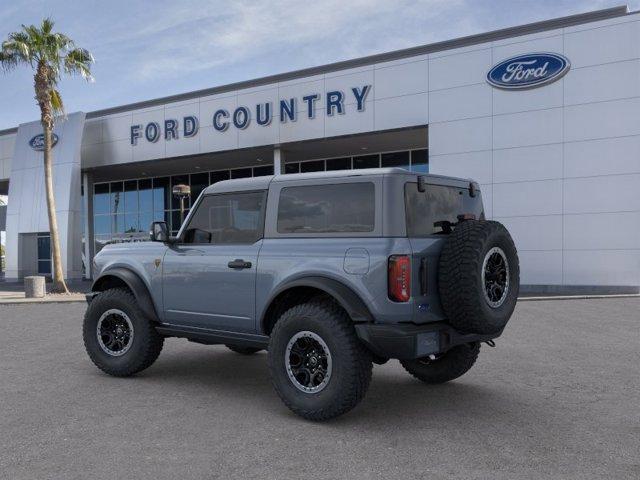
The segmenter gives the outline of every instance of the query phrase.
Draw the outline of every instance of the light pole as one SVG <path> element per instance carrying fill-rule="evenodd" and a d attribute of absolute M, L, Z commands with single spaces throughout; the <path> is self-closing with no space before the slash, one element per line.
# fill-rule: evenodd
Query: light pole
<path fill-rule="evenodd" d="M 184 203 L 185 199 L 189 197 L 191 192 L 189 186 L 184 184 L 180 184 L 173 186 L 172 191 L 173 195 L 180 200 L 180 224 L 184 223 Z"/>

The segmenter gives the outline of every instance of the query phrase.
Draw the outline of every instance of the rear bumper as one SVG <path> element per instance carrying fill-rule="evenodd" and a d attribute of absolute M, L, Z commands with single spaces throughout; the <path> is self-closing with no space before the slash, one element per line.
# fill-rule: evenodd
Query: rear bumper
<path fill-rule="evenodd" d="M 500 336 L 502 331 L 489 335 L 467 334 L 460 333 L 444 322 L 435 322 L 425 325 L 403 324 L 356 324 L 355 328 L 359 337 L 374 354 L 384 358 L 413 359 L 444 352 L 457 345 L 473 342 L 481 342 L 491 340 Z"/>

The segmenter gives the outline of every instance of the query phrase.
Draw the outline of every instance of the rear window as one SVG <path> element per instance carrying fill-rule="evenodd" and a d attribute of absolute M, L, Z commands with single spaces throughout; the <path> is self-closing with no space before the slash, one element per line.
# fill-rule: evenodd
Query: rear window
<path fill-rule="evenodd" d="M 468 189 L 449 186 L 434 185 L 426 184 L 426 192 L 418 192 L 417 183 L 406 183 L 405 188 L 405 207 L 406 213 L 407 235 L 411 237 L 420 237 L 439 233 L 443 230 L 433 224 L 440 221 L 458 222 L 457 215 L 464 213 L 474 213 L 478 219 L 482 211 L 481 196 L 470 197 Z"/>
<path fill-rule="evenodd" d="M 375 205 L 375 191 L 373 183 L 365 182 L 327 185 L 318 185 L 286 187 L 281 190 L 278 209 L 277 229 L 278 233 L 333 233 L 370 232 L 374 230 Z"/>

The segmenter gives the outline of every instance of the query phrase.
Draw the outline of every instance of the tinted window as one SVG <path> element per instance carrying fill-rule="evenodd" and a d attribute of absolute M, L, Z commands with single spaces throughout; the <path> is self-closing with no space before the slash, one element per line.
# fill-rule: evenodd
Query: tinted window
<path fill-rule="evenodd" d="M 243 244 L 250 244 L 262 237 L 262 225 L 263 213 L 266 196 L 262 191 L 246 193 L 214 195 L 204 197 L 197 208 L 185 232 L 184 243 Z"/>
<path fill-rule="evenodd" d="M 470 197 L 467 189 L 447 186 L 433 185 L 426 185 L 426 192 L 419 192 L 416 183 L 407 183 L 405 187 L 405 196 L 407 231 L 408 236 L 419 237 L 441 232 L 442 228 L 433 226 L 435 222 L 444 221 L 456 223 L 458 215 L 464 213 L 473 213 L 479 218 L 481 207 L 479 196 L 474 198 Z"/>
<path fill-rule="evenodd" d="M 374 187 L 373 183 L 351 183 L 347 184 L 323 185 L 292 187 L 283 188 L 280 195 L 278 214 L 277 229 L 279 233 L 323 233 L 368 232 L 373 231 L 375 214 Z"/>

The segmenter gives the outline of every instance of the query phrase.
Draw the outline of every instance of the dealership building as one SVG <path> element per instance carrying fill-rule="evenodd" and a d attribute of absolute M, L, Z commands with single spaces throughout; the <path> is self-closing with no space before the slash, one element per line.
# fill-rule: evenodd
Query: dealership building
<path fill-rule="evenodd" d="M 187 208 L 207 185 L 225 179 L 264 175 L 395 166 L 421 172 L 472 178 L 480 184 L 487 217 L 506 224 L 519 250 L 522 283 L 530 290 L 569 292 L 638 292 L 640 278 L 640 14 L 616 7 L 431 44 L 93 112 L 70 114 L 55 127 L 54 182 L 64 270 L 69 278 L 91 277 L 91 259 L 107 242 L 148 239 L 148 227 L 153 220 L 166 220 L 174 233 L 180 226 L 179 200 L 170 191 L 177 184 L 191 185 Z M 51 267 L 39 121 L 0 131 L 0 195 L 9 195 L 0 226 L 6 233 L 6 280 L 51 272 Z"/>

